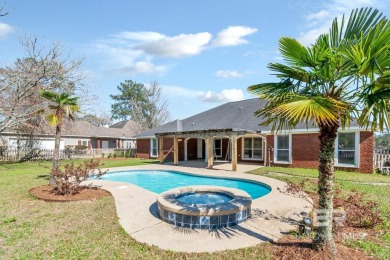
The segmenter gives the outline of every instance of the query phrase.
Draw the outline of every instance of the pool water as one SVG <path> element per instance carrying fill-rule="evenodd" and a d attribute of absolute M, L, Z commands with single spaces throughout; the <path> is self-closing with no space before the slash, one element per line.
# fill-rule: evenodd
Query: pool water
<path fill-rule="evenodd" d="M 148 190 L 159 194 L 170 189 L 186 186 L 199 185 L 210 185 L 234 188 L 244 190 L 254 199 L 261 197 L 269 193 L 272 190 L 267 186 L 260 183 L 226 178 L 212 177 L 208 177 L 192 175 L 181 172 L 160 170 L 133 170 L 129 171 L 110 172 L 102 176 L 101 179 L 109 181 L 125 182 L 134 184 Z"/>
<path fill-rule="evenodd" d="M 226 194 L 213 192 L 206 193 L 204 192 L 199 192 L 201 193 L 189 193 L 181 195 L 176 198 L 177 201 L 187 204 L 194 204 L 203 205 L 205 204 L 210 205 L 221 204 L 229 201 L 234 199 Z"/>

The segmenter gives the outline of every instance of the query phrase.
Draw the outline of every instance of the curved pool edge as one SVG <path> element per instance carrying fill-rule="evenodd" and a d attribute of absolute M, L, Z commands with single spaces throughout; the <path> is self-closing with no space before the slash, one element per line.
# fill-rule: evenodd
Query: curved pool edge
<path fill-rule="evenodd" d="M 253 200 L 258 199 L 267 195 L 272 191 L 272 187 L 266 183 L 257 180 L 253 180 L 245 178 L 235 176 L 231 176 L 227 177 L 221 176 L 210 175 L 202 173 L 196 173 L 188 171 L 180 171 L 173 169 L 159 169 L 161 168 L 155 169 L 138 169 L 137 166 L 131 166 L 135 168 L 127 168 L 127 170 L 123 169 L 124 170 L 119 170 L 111 171 L 111 169 L 115 169 L 117 168 L 112 168 L 102 169 L 105 170 L 109 170 L 107 174 L 124 173 L 134 171 L 167 171 L 172 172 L 177 174 L 194 176 L 199 177 L 205 177 L 213 179 L 223 179 L 230 180 L 247 182 L 255 184 L 261 186 L 270 190 L 269 192 Z M 119 182 L 121 181 L 110 180 L 106 180 L 104 179 L 102 180 L 115 182 Z M 116 167 L 119 168 L 125 168 L 123 167 Z M 179 166 L 175 166 L 173 167 L 177 167 Z M 189 169 L 191 168 L 187 168 L 185 169 Z M 204 169 L 207 170 L 209 169 Z M 121 182 L 124 183 L 126 182 Z"/>
<path fill-rule="evenodd" d="M 152 165 L 109 168 L 113 170 L 170 170 L 183 171 L 198 174 L 202 176 L 230 177 L 263 182 L 272 188 L 271 192 L 264 196 L 252 201 L 252 212 L 254 216 L 246 222 L 226 229 L 220 232 L 211 232 L 207 230 L 187 231 L 174 227 L 158 219 L 156 203 L 157 194 L 132 184 L 99 180 L 85 181 L 84 184 L 93 183 L 110 192 L 114 198 L 119 222 L 127 233 L 137 241 L 157 246 L 163 249 L 181 252 L 210 252 L 254 246 L 259 243 L 270 240 L 277 240 L 283 236 L 282 232 L 287 232 L 295 227 L 290 223 L 286 223 L 287 219 L 300 220 L 299 212 L 312 209 L 310 203 L 300 199 L 285 195 L 277 191 L 277 187 L 282 187 L 287 183 L 262 176 L 221 170 L 209 170 L 202 168 L 192 168 L 187 166 L 157 165 Z M 258 212 L 268 214 L 263 216 Z"/>

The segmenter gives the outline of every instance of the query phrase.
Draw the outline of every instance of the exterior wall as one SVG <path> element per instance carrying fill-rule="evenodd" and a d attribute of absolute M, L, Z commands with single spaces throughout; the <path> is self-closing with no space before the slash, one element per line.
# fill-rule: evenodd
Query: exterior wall
<path fill-rule="evenodd" d="M 187 159 L 190 160 L 194 160 L 198 159 L 197 156 L 197 138 L 192 138 L 187 141 Z"/>
<path fill-rule="evenodd" d="M 360 132 L 360 148 L 359 146 L 360 151 L 360 155 L 359 162 L 360 172 L 371 173 L 375 172 L 374 171 L 373 150 L 374 152 L 374 136 L 373 132 Z"/>
<path fill-rule="evenodd" d="M 288 167 L 313 168 L 318 168 L 319 148 L 319 141 L 317 133 L 310 134 L 304 133 L 306 134 L 292 134 L 292 141 L 291 164 L 274 164 L 275 166 Z M 354 171 L 366 173 L 373 173 L 374 171 L 373 159 L 374 145 L 374 136 L 372 132 L 363 131 L 365 132 L 360 132 L 359 161 L 359 168 L 351 167 L 339 167 L 335 166 L 336 170 L 337 169 L 348 171 Z M 267 135 L 267 148 L 271 146 L 275 149 L 274 139 L 274 135 Z M 271 162 L 273 162 L 274 152 L 271 152 Z"/>
<path fill-rule="evenodd" d="M 150 139 L 137 139 L 136 147 L 137 149 L 137 158 L 141 158 L 148 159 L 150 158 Z"/>

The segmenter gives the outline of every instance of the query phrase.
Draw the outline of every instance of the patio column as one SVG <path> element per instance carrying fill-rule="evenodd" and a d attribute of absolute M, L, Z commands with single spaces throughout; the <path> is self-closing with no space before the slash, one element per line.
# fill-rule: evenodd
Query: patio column
<path fill-rule="evenodd" d="M 187 151 L 188 147 L 187 149 L 188 140 L 186 137 L 184 140 L 184 161 L 187 161 L 188 160 Z"/>
<path fill-rule="evenodd" d="M 179 159 L 178 152 L 178 139 L 176 136 L 174 139 L 174 165 L 178 165 L 178 157 Z"/>
<path fill-rule="evenodd" d="M 238 136 L 234 135 L 231 137 L 232 147 L 232 169 L 233 171 L 237 171 L 237 137 Z"/>
<path fill-rule="evenodd" d="M 213 155 L 213 137 L 211 136 L 207 138 L 207 144 L 208 158 L 207 156 L 208 160 L 208 167 L 206 168 L 212 169 L 213 167 L 214 160 Z"/>
<path fill-rule="evenodd" d="M 158 140 L 158 153 L 160 164 L 163 164 L 164 162 L 163 144 L 163 137 L 159 137 Z"/>
<path fill-rule="evenodd" d="M 101 149 L 101 141 L 99 137 L 97 140 L 97 149 Z"/>
<path fill-rule="evenodd" d="M 266 136 L 263 140 L 263 145 L 264 143 L 263 148 L 263 154 L 264 162 L 264 166 L 267 166 L 267 159 L 268 161 L 267 154 L 267 149 L 268 151 L 267 144 L 267 138 Z"/>

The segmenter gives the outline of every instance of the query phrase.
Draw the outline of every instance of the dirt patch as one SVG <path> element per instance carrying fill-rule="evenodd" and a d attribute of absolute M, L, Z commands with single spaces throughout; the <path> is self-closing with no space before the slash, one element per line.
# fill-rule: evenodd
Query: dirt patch
<path fill-rule="evenodd" d="M 312 250 L 311 245 L 311 241 L 309 240 L 298 239 L 290 236 L 286 236 L 281 239 L 277 242 L 274 242 L 272 246 L 270 246 L 270 250 L 272 253 L 271 259 L 276 259 L 291 260 L 300 259 L 315 260 L 332 259 L 332 255 L 328 252 L 324 251 L 318 251 Z M 375 259 L 375 257 L 371 257 L 367 255 L 363 251 L 350 248 L 340 243 L 336 243 L 337 250 L 337 254 L 336 259 L 353 259 L 358 260 Z"/>
<path fill-rule="evenodd" d="M 31 189 L 29 190 L 29 194 L 39 199 L 50 202 L 67 202 L 72 201 L 89 200 L 93 200 L 98 199 L 104 197 L 110 196 L 112 195 L 108 192 L 104 190 L 100 189 L 93 189 L 87 188 L 83 189 L 78 193 L 74 195 L 57 195 L 52 192 L 52 187 L 48 185 L 43 185 Z"/>

